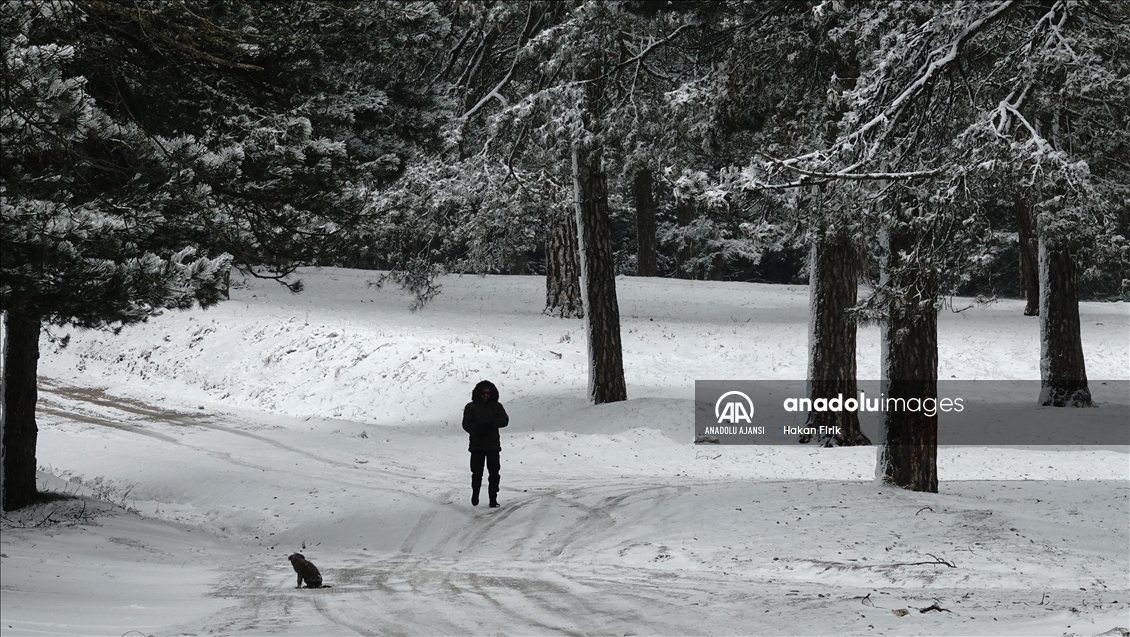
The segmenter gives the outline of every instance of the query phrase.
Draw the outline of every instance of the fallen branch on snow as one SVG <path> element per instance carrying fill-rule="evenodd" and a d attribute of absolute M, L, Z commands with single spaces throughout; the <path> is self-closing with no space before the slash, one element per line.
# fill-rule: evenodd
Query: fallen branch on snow
<path fill-rule="evenodd" d="M 862 564 L 856 563 L 848 564 L 840 562 L 827 562 L 811 561 L 815 564 L 827 564 L 825 571 L 834 567 L 846 567 L 854 569 L 865 568 L 884 568 L 908 566 L 923 565 L 944 565 L 951 568 L 957 568 L 954 562 L 944 560 L 931 554 L 926 554 L 935 559 L 932 561 L 910 562 L 900 563 L 868 564 Z"/>

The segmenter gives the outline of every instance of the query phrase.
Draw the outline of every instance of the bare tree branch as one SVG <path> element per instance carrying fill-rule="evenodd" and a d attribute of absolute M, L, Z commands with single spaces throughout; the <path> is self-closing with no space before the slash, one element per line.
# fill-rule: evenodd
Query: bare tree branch
<path fill-rule="evenodd" d="M 901 91 L 885 108 L 830 149 L 826 151 L 820 150 L 781 160 L 776 160 L 780 165 L 791 168 L 796 164 L 829 156 L 837 149 L 852 145 L 873 130 L 879 128 L 890 131 L 894 123 L 900 120 L 908 104 L 922 93 L 939 74 L 957 60 L 964 46 L 970 39 L 999 18 L 1016 5 L 1016 0 L 1005 0 L 983 17 L 970 24 L 946 47 L 939 49 L 943 54 L 925 66 L 924 70 Z M 871 143 L 863 158 L 850 166 L 836 173 L 826 173 L 827 176 L 839 179 L 850 179 L 843 175 L 850 174 L 871 159 L 886 136 L 885 132 Z"/>
<path fill-rule="evenodd" d="M 904 172 L 879 172 L 857 173 L 851 171 L 857 164 L 836 172 L 827 172 L 806 170 L 790 164 L 785 160 L 774 158 L 758 151 L 757 155 L 773 163 L 789 170 L 807 176 L 835 180 L 863 181 L 870 180 L 898 180 L 935 177 L 945 170 L 941 168 Z"/>
<path fill-rule="evenodd" d="M 492 89 L 460 118 L 465 122 L 473 116 L 493 98 L 497 99 L 504 107 L 509 104 L 500 92 L 509 82 L 514 73 L 522 52 L 522 47 L 529 39 L 536 22 L 534 18 L 534 4 L 531 4 L 528 11 L 526 23 L 519 38 L 511 65 L 505 76 Z"/>

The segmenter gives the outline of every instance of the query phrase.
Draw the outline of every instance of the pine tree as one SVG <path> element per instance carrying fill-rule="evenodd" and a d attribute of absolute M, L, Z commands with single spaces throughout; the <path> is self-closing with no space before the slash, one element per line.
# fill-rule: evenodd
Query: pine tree
<path fill-rule="evenodd" d="M 652 171 L 646 168 L 641 168 L 635 172 L 633 179 L 633 193 L 636 212 L 637 234 L 637 260 L 636 275 L 643 277 L 654 277 L 658 275 L 656 236 L 656 215 L 657 209 L 654 193 L 654 177 Z"/>
<path fill-rule="evenodd" d="M 872 243 L 872 253 L 885 254 L 885 279 L 856 315 L 885 321 L 888 380 L 923 398 L 936 395 L 936 313 L 943 294 L 953 289 L 991 249 L 990 230 L 980 207 L 1004 189 L 1029 196 L 1043 247 L 1041 294 L 1054 317 L 1041 315 L 1043 338 L 1044 401 L 1084 404 L 1085 373 L 1078 341 L 1077 302 L 1069 261 L 1126 270 L 1126 241 L 1116 211 L 1125 203 L 1126 163 L 1112 159 L 1126 144 L 1125 54 L 1128 31 L 1124 2 L 1046 3 L 1009 0 L 987 3 L 905 1 L 887 3 L 813 2 L 806 7 L 815 39 L 850 54 L 855 71 L 830 77 L 852 79 L 849 87 L 828 92 L 841 116 L 828 120 L 829 133 L 806 143 L 803 135 L 781 136 L 778 145 L 752 151 L 758 158 L 732 178 L 732 187 L 776 191 L 842 184 L 821 197 L 827 209 L 856 210 L 855 217 L 838 214 L 826 219 L 858 224 L 864 235 L 889 237 L 886 247 Z M 912 445 L 910 450 L 887 449 L 879 473 L 898 485 L 924 490 L 936 489 L 931 423 L 887 419 L 885 445 Z M 806 98 L 780 102 L 797 111 L 792 126 L 821 130 L 816 103 Z M 765 47 L 790 61 L 803 60 L 805 47 Z M 771 43 L 791 32 L 769 29 L 758 33 Z M 771 7 L 758 15 L 759 24 L 773 24 Z M 818 77 L 829 78 L 817 65 L 811 69 Z"/>
<path fill-rule="evenodd" d="M 1040 299 L 1039 289 L 1038 255 L 1038 240 L 1036 235 L 1035 220 L 1033 216 L 1030 203 L 1025 195 L 1017 193 L 1013 200 L 1013 211 L 1018 229 L 1019 259 L 1020 282 L 1026 301 L 1024 316 L 1038 316 Z"/>
<path fill-rule="evenodd" d="M 570 252 L 559 227 L 557 199 L 564 193 L 572 199 L 582 285 L 563 280 L 547 282 L 548 313 L 567 315 L 576 302 L 560 294 L 572 289 L 580 290 L 589 337 L 593 400 L 601 403 L 625 398 L 615 285 L 617 266 L 611 238 L 610 183 L 621 174 L 615 163 L 632 128 L 627 108 L 616 108 L 632 95 L 632 79 L 641 72 L 637 64 L 685 29 L 653 12 L 632 13 L 637 3 L 625 2 L 488 4 L 483 22 L 510 26 L 505 30 L 476 26 L 457 48 L 477 51 L 459 78 L 484 77 L 477 83 L 468 82 L 465 118 L 469 123 L 488 112 L 486 128 L 466 125 L 455 134 L 461 152 L 470 153 L 468 147 L 481 149 L 475 161 L 487 168 L 475 176 L 494 176 L 496 165 L 503 173 L 502 180 L 487 179 L 492 189 L 512 182 L 522 197 L 542 201 L 548 275 L 568 275 L 574 270 L 558 258 Z M 510 226 L 521 225 L 512 214 L 513 207 L 496 209 L 477 208 L 472 226 L 485 227 L 487 215 L 505 215 Z M 485 63 L 493 51 L 506 51 L 493 66 Z"/>
<path fill-rule="evenodd" d="M 768 3 L 757 5 L 729 4 L 723 23 L 712 26 L 720 34 L 707 40 L 725 53 L 699 84 L 711 108 L 699 109 L 708 116 L 702 125 L 708 145 L 731 162 L 748 162 L 751 153 L 766 157 L 804 154 L 816 149 L 829 149 L 836 143 L 839 121 L 848 105 L 844 95 L 853 88 L 859 69 L 855 40 L 835 37 L 844 21 L 819 13 L 817 3 Z M 808 370 L 809 391 L 812 399 L 856 395 L 856 323 L 851 313 L 856 304 L 865 221 L 859 211 L 864 207 L 856 188 L 799 174 L 794 183 L 775 184 L 758 181 L 758 161 L 743 169 L 730 172 L 735 188 L 728 197 L 728 205 L 738 205 L 737 193 L 743 190 L 766 193 L 762 198 L 777 202 L 775 214 L 764 215 L 760 223 L 748 225 L 748 238 L 794 234 L 792 241 L 807 246 L 811 309 Z M 825 446 L 867 444 L 855 412 L 812 412 L 807 425 L 841 432 L 830 436 L 801 436 L 801 442 L 815 441 Z M 695 215 L 691 214 L 681 223 L 688 226 Z"/>
<path fill-rule="evenodd" d="M 0 118 L 4 163 L 2 202 L 4 244 L 0 301 L 8 322 L 4 385 L 4 509 L 24 507 L 35 499 L 35 383 L 39 333 L 43 323 L 116 328 L 143 320 L 162 309 L 212 305 L 220 299 L 229 267 L 281 280 L 299 267 L 334 256 L 364 213 L 368 194 L 400 176 L 417 148 L 431 143 L 447 115 L 433 87 L 416 85 L 406 77 L 402 58 L 428 60 L 446 24 L 427 4 L 406 6 L 395 2 L 212 2 L 191 4 L 174 1 L 115 3 L 78 0 L 74 2 L 3 3 L 3 106 Z"/>
<path fill-rule="evenodd" d="M 193 195 L 176 168 L 166 161 L 161 146 L 133 124 L 114 121 L 90 96 L 84 78 L 64 75 L 64 67 L 75 58 L 75 47 L 54 42 L 34 43 L 37 23 L 57 17 L 35 13 L 45 6 L 7 4 L 0 22 L 6 36 L 3 51 L 3 107 L 0 113 L 0 145 L 3 149 L 4 176 L 0 204 L 2 242 L 0 298 L 4 319 L 3 510 L 17 509 L 35 502 L 36 374 L 40 335 L 43 323 L 69 323 L 81 327 L 121 325 L 143 320 L 160 309 L 211 305 L 219 300 L 223 275 L 229 267 L 230 256 L 196 257 L 192 246 L 173 252 L 161 248 L 162 234 L 183 229 L 165 221 Z"/>

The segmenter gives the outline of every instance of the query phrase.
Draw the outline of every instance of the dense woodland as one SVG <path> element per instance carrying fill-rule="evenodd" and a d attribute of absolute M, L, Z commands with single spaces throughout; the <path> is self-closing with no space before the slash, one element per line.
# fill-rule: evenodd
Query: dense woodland
<path fill-rule="evenodd" d="M 419 307 L 441 291 L 436 277 L 449 272 L 544 275 L 547 314 L 586 321 L 590 360 L 590 397 L 597 403 L 626 400 L 616 289 L 617 275 L 810 284 L 812 293 L 809 373 L 813 397 L 855 392 L 855 327 L 866 321 L 884 325 L 888 396 L 936 397 L 938 315 L 954 296 L 1020 296 L 1041 327 L 1042 404 L 1086 406 L 1090 403 L 1077 314 L 1079 299 L 1126 300 L 1130 290 L 1130 4 L 1119 0 L 866 1 L 752 0 L 320 1 L 276 3 L 264 0 L 13 0 L 2 4 L 2 276 L 0 298 L 7 323 L 3 392 L 4 510 L 34 503 L 36 362 L 41 331 L 48 324 L 117 329 L 163 310 L 215 304 L 227 295 L 232 270 L 302 289 L 292 274 L 303 265 L 334 265 L 376 269 L 413 292 Z M 893 485 L 936 492 L 937 418 L 888 413 L 881 442 L 864 438 L 852 413 L 818 413 L 846 432 L 813 445 L 881 444 L 881 472 Z"/>

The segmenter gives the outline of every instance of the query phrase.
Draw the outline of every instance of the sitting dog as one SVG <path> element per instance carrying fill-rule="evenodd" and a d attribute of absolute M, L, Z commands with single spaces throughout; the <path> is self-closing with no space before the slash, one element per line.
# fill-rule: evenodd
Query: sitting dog
<path fill-rule="evenodd" d="M 301 588 L 304 580 L 307 588 L 315 588 L 330 587 L 323 584 L 322 576 L 316 566 L 299 553 L 294 553 L 288 558 L 297 574 L 297 584 L 296 588 Z"/>

